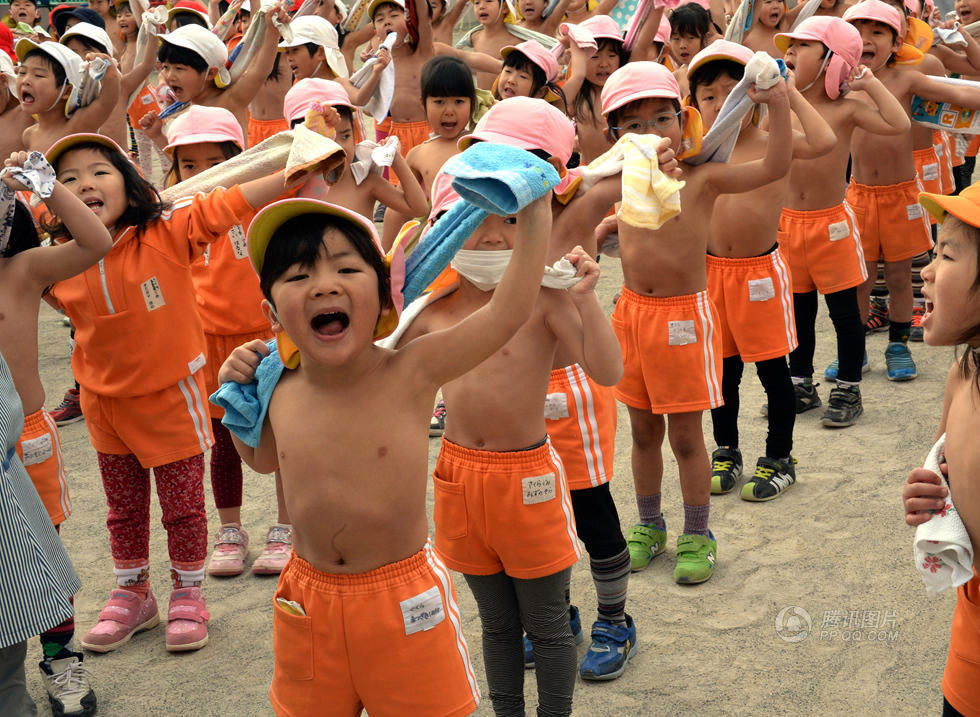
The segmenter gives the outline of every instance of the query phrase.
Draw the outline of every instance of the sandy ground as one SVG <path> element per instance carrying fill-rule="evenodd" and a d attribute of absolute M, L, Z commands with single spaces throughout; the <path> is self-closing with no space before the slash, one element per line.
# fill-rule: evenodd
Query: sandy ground
<path fill-rule="evenodd" d="M 955 596 L 949 592 L 930 602 L 912 564 L 912 530 L 903 524 L 900 489 L 909 469 L 919 464 L 931 445 L 953 350 L 912 344 L 921 375 L 909 384 L 892 384 L 884 376 L 885 335 L 875 334 L 868 342 L 872 370 L 862 385 L 866 412 L 856 427 L 829 430 L 819 426 L 819 409 L 799 417 L 796 430 L 797 483 L 775 502 L 752 505 L 732 494 L 712 500 L 711 526 L 719 541 L 719 563 L 713 579 L 698 587 L 680 587 L 673 582 L 674 542 L 683 517 L 675 462 L 667 455 L 663 502 L 670 533 L 667 552 L 631 579 L 628 608 L 638 627 L 638 650 L 623 677 L 611 683 L 577 683 L 574 714 L 581 717 L 668 714 L 940 714 L 940 687 Z M 195 653 L 172 655 L 165 652 L 162 626 L 138 636 L 116 653 L 87 656 L 102 715 L 270 715 L 268 691 L 273 669 L 271 615 L 275 579 L 245 576 L 208 580 L 205 587 L 211 616 L 209 645 Z M 113 584 L 104 499 L 94 453 L 83 422 L 61 430 L 74 509 L 61 534 L 84 586 L 75 599 L 79 635 L 92 626 Z M 71 379 L 67 355 L 68 331 L 57 314 L 44 306 L 40 326 L 41 373 L 51 407 L 58 404 Z M 245 481 L 244 522 L 252 537 L 249 563 L 258 555 L 266 529 L 275 517 L 274 481 L 248 472 Z M 758 410 L 764 395 L 750 367 L 743 378 L 741 421 L 743 450 L 749 472 L 763 450 L 766 425 Z M 621 407 L 613 489 L 625 530 L 636 517 L 632 490 L 628 417 Z M 151 572 L 164 615 L 169 592 L 165 535 L 153 500 Z M 485 694 L 479 622 L 474 602 L 461 578 L 457 588 L 471 653 Z M 586 558 L 573 571 L 573 601 L 581 607 L 586 627 L 594 615 L 595 598 Z M 833 332 L 822 307 L 818 328 L 817 367 L 824 367 L 834 355 Z M 50 714 L 36 666 L 41 651 L 33 640 L 28 665 L 29 684 L 41 714 Z M 617 261 L 604 261 L 599 295 L 607 308 L 622 279 Z M 528 671 L 526 685 L 530 715 L 536 705 L 534 672 Z M 206 479 L 209 520 L 212 530 L 219 526 Z M 476 715 L 493 714 L 486 697 Z M 431 440 L 430 461 L 434 461 L 439 441 Z M 809 634 L 795 630 L 809 619 Z"/>

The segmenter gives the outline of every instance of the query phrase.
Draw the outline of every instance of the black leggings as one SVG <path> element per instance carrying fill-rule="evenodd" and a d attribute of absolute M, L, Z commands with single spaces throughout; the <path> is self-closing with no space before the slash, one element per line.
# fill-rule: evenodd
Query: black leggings
<path fill-rule="evenodd" d="M 618 555 L 628 547 L 622 532 L 619 518 L 615 503 L 611 495 L 609 482 L 598 486 L 587 489 L 571 490 L 570 494 L 576 523 L 577 535 L 584 544 L 591 559 L 607 560 Z"/>
<path fill-rule="evenodd" d="M 785 356 L 755 363 L 757 373 L 766 392 L 768 401 L 768 431 L 766 443 L 766 457 L 779 459 L 786 458 L 791 454 L 795 419 L 795 397 Z M 739 402 L 739 388 L 744 365 L 739 355 L 724 358 L 723 366 L 722 389 L 724 404 L 720 407 L 711 410 L 714 438 L 716 445 L 737 448 L 739 444 L 738 424 Z"/>
<path fill-rule="evenodd" d="M 476 600 L 481 621 L 484 664 L 492 706 L 496 717 L 524 717 L 524 659 L 523 636 L 524 631 L 533 645 L 538 695 L 537 717 L 566 717 L 571 714 L 573 693 L 577 672 L 577 653 L 569 622 L 569 614 L 565 594 L 571 570 L 567 568 L 555 574 L 535 579 L 516 579 L 501 572 L 491 575 L 463 575 Z"/>
<path fill-rule="evenodd" d="M 865 345 L 865 335 L 857 300 L 857 287 L 823 295 L 837 336 L 837 354 L 839 361 L 838 380 L 856 383 L 860 381 Z M 816 290 L 805 293 L 794 293 L 794 314 L 799 345 L 789 356 L 790 375 L 794 377 L 809 378 L 814 374 L 813 360 L 816 340 L 815 327 L 818 300 Z"/>

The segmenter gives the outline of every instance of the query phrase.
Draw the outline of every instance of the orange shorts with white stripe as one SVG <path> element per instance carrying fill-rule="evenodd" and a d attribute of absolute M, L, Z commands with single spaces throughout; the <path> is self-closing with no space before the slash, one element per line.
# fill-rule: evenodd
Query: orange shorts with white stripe
<path fill-rule="evenodd" d="M 818 210 L 795 210 L 784 208 L 781 213 L 778 234 L 779 248 L 790 269 L 794 293 L 805 293 L 817 290 L 824 295 L 858 286 L 867 280 L 868 274 L 860 235 L 855 217 L 846 202 L 834 207 Z"/>
<path fill-rule="evenodd" d="M 847 203 L 853 210 L 861 237 L 865 259 L 869 262 L 877 261 L 880 255 L 887 262 L 897 262 L 909 259 L 930 250 L 933 246 L 927 213 L 918 202 L 918 196 L 921 190 L 919 180 L 915 179 L 892 185 L 863 185 L 852 180 L 847 190 Z"/>
<path fill-rule="evenodd" d="M 280 118 L 268 120 L 259 120 L 249 115 L 247 129 L 247 139 L 248 147 L 253 147 L 266 139 L 290 128 L 285 118 Z"/>
<path fill-rule="evenodd" d="M 400 147 L 400 154 L 404 157 L 413 148 L 429 139 L 432 134 L 432 129 L 427 121 L 409 122 L 396 122 L 389 116 L 382 121 L 375 124 L 376 141 L 380 141 L 388 136 L 393 135 L 398 136 Z M 399 183 L 398 178 L 390 168 L 385 168 L 384 176 L 396 187 Z"/>
<path fill-rule="evenodd" d="M 545 406 L 546 427 L 553 446 L 560 457 L 566 473 L 569 490 L 589 489 L 605 483 L 612 479 L 617 421 L 617 407 L 612 388 L 597 385 L 577 363 L 551 371 Z"/>
<path fill-rule="evenodd" d="M 620 342 L 624 365 L 624 375 L 614 390 L 615 397 L 629 407 L 664 414 L 700 411 L 721 406 L 722 342 L 713 307 L 707 292 L 671 297 L 654 297 L 638 294 L 624 287 L 611 318 L 613 328 Z"/>
<path fill-rule="evenodd" d="M 435 547 L 440 556 L 451 569 L 470 575 L 488 575 L 502 572 L 517 579 L 532 579 L 551 575 L 575 564 L 581 555 L 567 481 L 561 460 L 548 438 L 542 445 L 524 450 L 503 452 L 476 450 L 457 445 L 444 438 L 434 472 L 434 507 Z"/>
<path fill-rule="evenodd" d="M 933 134 L 933 146 L 940 163 L 941 194 L 952 194 L 955 190 L 955 180 L 953 172 L 953 154 L 947 132 L 939 130 L 935 130 Z"/>
<path fill-rule="evenodd" d="M 71 514 L 71 505 L 57 425 L 46 410 L 42 408 L 24 418 L 24 428 L 20 439 L 16 445 L 16 450 L 24 465 L 54 525 L 62 523 Z"/>
<path fill-rule="evenodd" d="M 94 393 L 81 386 L 80 401 L 93 447 L 99 452 L 109 454 L 134 454 L 145 469 L 155 467 L 205 453 L 214 443 L 208 409 L 204 372 L 199 370 L 176 385 L 150 394 L 131 397 L 110 397 Z"/>
<path fill-rule="evenodd" d="M 777 247 L 761 256 L 744 258 L 717 257 L 710 255 L 706 256 L 708 293 L 715 309 L 722 338 L 722 357 L 738 355 L 746 362 L 759 362 L 787 355 L 798 346 L 793 307 L 791 274 Z"/>
<path fill-rule="evenodd" d="M 941 165 L 934 146 L 930 146 L 925 148 L 913 150 L 913 156 L 916 168 L 916 174 L 924 192 L 942 194 Z"/>
<path fill-rule="evenodd" d="M 205 397 L 212 395 L 219 387 L 218 376 L 221 366 L 235 348 L 254 339 L 269 340 L 272 336 L 271 329 L 266 329 L 256 332 L 231 335 L 224 335 L 205 333 L 205 338 L 207 362 L 202 370 L 205 377 Z M 224 416 L 224 409 L 208 401 L 208 408 L 210 417 L 220 419 Z"/>
<path fill-rule="evenodd" d="M 274 674 L 269 698 L 278 717 L 353 717 L 365 710 L 373 717 L 404 717 L 410 715 L 437 715 L 459 717 L 473 713 L 481 698 L 461 625 L 460 613 L 450 574 L 428 543 L 412 556 L 365 573 L 351 574 L 325 574 L 294 553 L 281 575 L 273 601 Z"/>

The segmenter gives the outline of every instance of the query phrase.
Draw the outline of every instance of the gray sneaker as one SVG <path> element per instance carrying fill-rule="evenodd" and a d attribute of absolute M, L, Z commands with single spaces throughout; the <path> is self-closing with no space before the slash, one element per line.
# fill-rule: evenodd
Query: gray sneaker
<path fill-rule="evenodd" d="M 43 683 L 48 695 L 54 717 L 69 716 L 78 716 L 89 717 L 96 712 L 96 696 L 89 683 L 91 675 L 83 662 L 83 655 L 79 653 L 72 653 L 69 657 L 51 660 L 44 660 L 39 663 Z"/>
<path fill-rule="evenodd" d="M 837 386 L 831 390 L 826 411 L 821 418 L 821 423 L 827 427 L 847 427 L 853 425 L 863 412 L 863 406 L 859 386 L 848 388 Z"/>

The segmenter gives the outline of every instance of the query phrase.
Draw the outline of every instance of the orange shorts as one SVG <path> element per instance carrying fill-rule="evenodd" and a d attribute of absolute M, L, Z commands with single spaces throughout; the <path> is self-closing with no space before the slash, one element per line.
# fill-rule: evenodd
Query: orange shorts
<path fill-rule="evenodd" d="M 406 156 L 411 149 L 429 139 L 433 131 L 427 121 L 413 122 L 394 122 L 389 115 L 381 122 L 375 123 L 376 139 L 379 143 L 386 136 L 394 135 L 399 138 L 401 156 Z M 385 175 L 389 182 L 397 186 L 399 182 L 395 173 L 386 168 Z"/>
<path fill-rule="evenodd" d="M 952 194 L 955 190 L 955 181 L 953 172 L 952 151 L 947 133 L 937 129 L 933 134 L 933 146 L 940 163 L 940 169 L 941 191 L 944 194 Z"/>
<path fill-rule="evenodd" d="M 693 412 L 721 406 L 722 341 L 708 291 L 673 297 L 652 297 L 638 294 L 624 287 L 611 317 L 612 326 L 620 342 L 624 365 L 624 375 L 614 390 L 615 397 L 630 407 L 662 414 Z"/>
<path fill-rule="evenodd" d="M 249 115 L 248 118 L 248 126 L 247 139 L 248 147 L 252 147 L 258 144 L 262 141 L 278 133 L 289 129 L 288 123 L 284 118 L 280 118 L 268 120 L 258 120 Z"/>
<path fill-rule="evenodd" d="M 205 399 L 219 389 L 218 374 L 223 363 L 235 348 L 254 339 L 260 339 L 266 341 L 272 337 L 271 327 L 261 331 L 231 335 L 221 335 L 205 333 L 207 362 L 202 370 L 205 378 Z M 208 401 L 209 414 L 212 418 L 221 419 L 224 414 L 224 409 Z"/>
<path fill-rule="evenodd" d="M 738 355 L 746 362 L 759 362 L 787 355 L 797 347 L 790 272 L 778 248 L 761 256 L 745 258 L 734 258 L 707 256 L 707 272 L 708 294 L 716 311 L 717 322 L 722 339 L 722 357 Z"/>
<path fill-rule="evenodd" d="M 597 385 L 577 363 L 551 371 L 544 413 L 549 437 L 562 462 L 570 490 L 588 489 L 606 483 L 613 477 L 617 408 L 612 388 Z"/>
<path fill-rule="evenodd" d="M 933 246 L 927 211 L 917 202 L 921 187 L 916 179 L 893 185 L 872 186 L 860 184 L 852 180 L 847 190 L 847 203 L 853 210 L 861 238 L 865 259 L 869 262 L 877 261 L 880 255 L 887 262 L 897 262 L 909 259 L 930 250 Z"/>
<path fill-rule="evenodd" d="M 273 605 L 274 672 L 270 694 L 273 709 L 281 717 L 357 717 L 364 708 L 373 717 L 400 717 L 426 715 L 450 717 L 470 715 L 481 698 L 460 623 L 460 615 L 450 574 L 428 544 L 409 558 L 360 574 L 329 574 L 320 571 L 294 553 L 279 579 Z M 299 603 L 306 615 L 298 615 L 283 608 L 280 599 Z"/>
<path fill-rule="evenodd" d="M 71 505 L 57 425 L 46 410 L 42 408 L 25 418 L 23 431 L 20 439 L 16 445 L 16 450 L 24 465 L 54 525 L 62 523 L 71 514 Z"/>
<path fill-rule="evenodd" d="M 470 575 L 488 575 L 502 572 L 517 579 L 531 579 L 551 575 L 575 564 L 581 555 L 567 482 L 561 460 L 548 439 L 543 445 L 526 450 L 499 452 L 465 448 L 443 438 L 434 473 L 434 505 L 435 547 L 446 564 L 454 570 Z"/>
<path fill-rule="evenodd" d="M 794 293 L 806 293 L 816 290 L 825 295 L 857 286 L 867 280 L 868 275 L 860 235 L 855 218 L 846 202 L 835 207 L 819 210 L 792 210 L 784 207 L 780 219 L 778 237 L 779 248 L 790 269 Z"/>
<path fill-rule="evenodd" d="M 942 193 L 941 166 L 935 148 L 931 146 L 926 148 L 914 150 L 913 155 L 916 168 L 917 177 L 922 187 L 922 191 L 938 194 Z"/>
<path fill-rule="evenodd" d="M 152 85 L 146 84 L 128 108 L 127 113 L 130 125 L 135 128 L 140 129 L 139 120 L 151 111 L 156 112 L 160 111 L 156 89 Z"/>
<path fill-rule="evenodd" d="M 208 412 L 204 372 L 199 370 L 175 385 L 154 393 L 132 397 L 108 397 L 91 392 L 82 385 L 80 397 L 93 448 L 102 453 L 113 454 L 134 454 L 146 469 L 202 454 L 214 444 Z"/>

